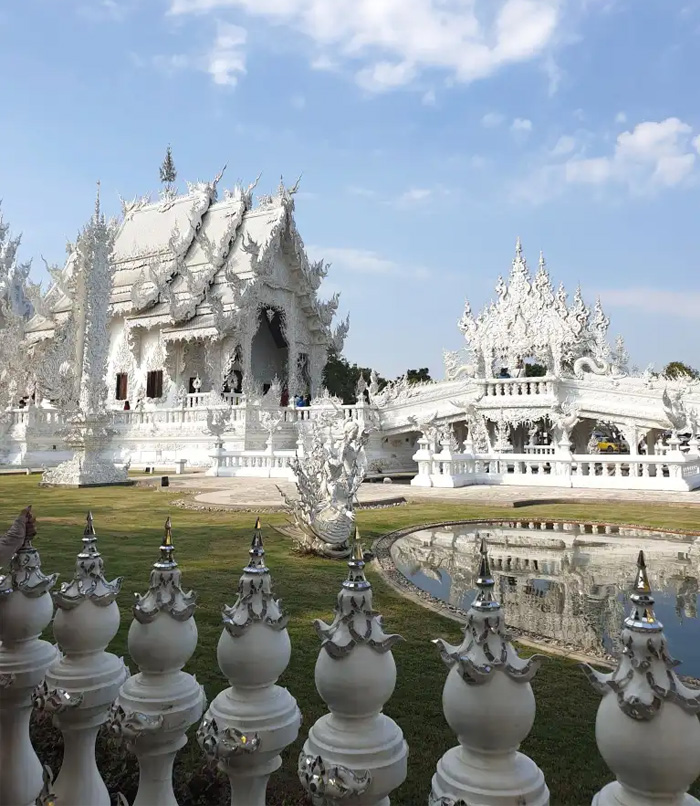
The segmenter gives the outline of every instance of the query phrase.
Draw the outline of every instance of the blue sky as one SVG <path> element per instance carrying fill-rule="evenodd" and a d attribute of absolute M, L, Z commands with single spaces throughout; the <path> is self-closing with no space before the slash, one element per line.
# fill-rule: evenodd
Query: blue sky
<path fill-rule="evenodd" d="M 96 179 L 101 179 L 105 206 L 116 215 L 120 200 L 158 190 L 158 169 L 168 142 L 172 145 L 181 189 L 187 180 L 210 179 L 227 163 L 225 182 L 252 181 L 261 170 L 260 193 L 276 189 L 281 172 L 291 183 L 303 172 L 296 219 L 310 252 L 333 263 L 326 291 L 342 291 L 341 308 L 352 313 L 346 356 L 391 376 L 420 365 L 442 374 L 442 351 L 463 345 L 456 324 L 467 296 L 476 310 L 491 298 L 498 273 L 508 273 L 517 235 L 533 267 L 542 248 L 555 283 L 562 280 L 571 293 L 579 281 L 590 305 L 600 293 L 611 321 L 611 337 L 623 333 L 635 364 L 681 360 L 700 366 L 696 324 L 700 307 L 700 91 L 700 0 L 25 0 L 0 6 L 0 195 L 4 216 L 23 237 L 22 258 L 34 257 L 35 277 L 42 277 L 40 256 L 61 262 L 65 244 L 91 214 Z"/>

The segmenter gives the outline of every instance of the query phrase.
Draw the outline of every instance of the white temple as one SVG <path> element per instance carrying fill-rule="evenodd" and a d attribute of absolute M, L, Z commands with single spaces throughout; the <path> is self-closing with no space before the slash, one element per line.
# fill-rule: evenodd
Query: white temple
<path fill-rule="evenodd" d="M 509 278 L 497 280 L 497 299 L 475 318 L 468 303 L 458 325 L 466 341 L 465 351 L 445 354 L 445 380 L 411 385 L 404 377 L 380 390 L 374 377 L 359 384 L 356 404 L 344 405 L 321 388 L 329 348 L 341 350 L 349 321 L 332 326 L 339 297 L 322 302 L 317 293 L 328 266 L 308 259 L 293 217 L 295 185 L 253 202 L 254 185 L 218 194 L 221 174 L 212 182 L 189 185 L 187 194 L 177 195 L 169 185 L 156 202 L 145 199 L 123 204 L 123 215 L 115 230 L 110 263 L 111 283 L 100 292 L 110 298 L 106 338 L 107 358 L 106 376 L 92 379 L 106 385 L 105 405 L 109 420 L 111 460 L 121 467 L 205 468 L 210 475 L 293 478 L 297 458 L 302 458 L 314 418 L 336 416 L 340 427 L 349 419 L 371 432 L 366 448 L 369 473 L 413 472 L 413 485 L 433 487 L 491 484 L 689 490 L 700 486 L 697 412 L 700 408 L 700 382 L 688 380 L 665 381 L 649 371 L 631 373 L 621 338 L 613 349 L 608 341 L 608 320 L 599 301 L 590 310 L 578 288 L 570 301 L 564 288 L 554 289 L 542 256 L 533 278 L 518 241 Z M 53 284 L 43 298 L 30 288 L 31 306 L 25 304 L 26 275 L 0 263 L 2 420 L 0 424 L 0 462 L 7 465 L 54 467 L 74 456 L 66 434 L 75 397 L 78 347 L 85 340 L 84 272 L 76 245 L 69 244 L 65 267 L 52 269 Z M 608 427 L 623 437 L 623 450 L 601 455 L 595 435 Z M 528 364 L 544 366 L 545 375 L 529 377 Z M 311 406 L 294 406 L 297 395 L 311 396 Z"/>

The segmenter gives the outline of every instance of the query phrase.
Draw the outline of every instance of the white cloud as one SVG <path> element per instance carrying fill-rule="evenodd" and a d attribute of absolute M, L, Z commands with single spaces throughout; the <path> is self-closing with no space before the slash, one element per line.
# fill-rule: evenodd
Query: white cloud
<path fill-rule="evenodd" d="M 151 62 L 158 72 L 168 76 L 172 76 L 181 71 L 192 66 L 192 60 L 189 56 L 182 54 L 173 54 L 169 55 L 157 55 L 152 57 Z M 135 60 L 133 64 L 138 64 Z M 141 61 L 141 67 L 144 61 Z"/>
<path fill-rule="evenodd" d="M 625 112 L 620 111 L 616 114 L 615 118 L 615 122 L 619 124 L 625 124 L 627 121 L 627 116 Z"/>
<path fill-rule="evenodd" d="M 347 192 L 351 195 L 367 198 L 374 198 L 378 195 L 374 190 L 358 186 L 351 186 L 347 188 Z"/>
<path fill-rule="evenodd" d="M 481 125 L 485 128 L 494 128 L 500 126 L 504 122 L 505 118 L 503 114 L 495 112 L 491 112 L 484 115 L 481 120 Z"/>
<path fill-rule="evenodd" d="M 402 278 L 417 279 L 424 279 L 431 274 L 426 268 L 418 266 L 405 266 L 393 260 L 383 257 L 376 252 L 371 250 L 339 247 L 324 247 L 312 245 L 307 248 L 310 255 L 317 259 L 323 259 L 332 264 L 332 270 L 343 273 L 386 276 L 401 275 Z"/>
<path fill-rule="evenodd" d="M 217 35 L 213 45 L 206 58 L 206 70 L 212 78 L 215 84 L 223 86 L 235 86 L 238 81 L 238 76 L 246 73 L 244 48 L 247 38 L 246 30 L 236 25 L 219 21 L 217 25 Z"/>
<path fill-rule="evenodd" d="M 458 82 L 465 83 L 490 76 L 507 65 L 527 62 L 547 55 L 555 44 L 563 6 L 560 0 L 170 0 L 170 15 L 241 12 L 296 31 L 311 44 L 316 68 L 322 58 L 343 62 L 353 70 L 360 85 L 371 92 L 385 91 L 409 84 L 425 71 L 438 70 Z"/>
<path fill-rule="evenodd" d="M 428 89 L 423 95 L 421 99 L 421 103 L 426 106 L 436 106 L 436 92 L 432 89 Z"/>
<path fill-rule="evenodd" d="M 662 187 L 672 187 L 683 183 L 692 174 L 697 158 L 691 149 L 698 139 L 691 140 L 692 128 L 678 118 L 672 117 L 660 122 L 648 121 L 637 124 L 633 130 L 622 132 L 617 138 L 613 155 L 570 160 L 564 165 L 565 177 L 567 182 L 600 185 L 610 182 L 625 184 L 632 190 L 643 192 Z"/>
<path fill-rule="evenodd" d="M 623 289 L 611 289 L 600 291 L 600 297 L 608 308 L 632 308 L 649 313 L 668 314 L 678 317 L 697 319 L 700 308 L 700 292 L 667 290 L 663 288 L 635 287 Z"/>
<path fill-rule="evenodd" d="M 412 188 L 402 193 L 398 200 L 398 204 L 411 204 L 425 201 L 433 195 L 433 191 L 431 189 L 423 188 Z"/>
<path fill-rule="evenodd" d="M 510 128 L 512 132 L 517 133 L 528 133 L 532 131 L 533 127 L 532 121 L 528 119 L 517 118 L 513 120 Z"/>
<path fill-rule="evenodd" d="M 552 156 L 560 156 L 569 154 L 576 149 L 576 140 L 573 136 L 567 135 L 563 135 L 558 140 L 551 152 Z"/>

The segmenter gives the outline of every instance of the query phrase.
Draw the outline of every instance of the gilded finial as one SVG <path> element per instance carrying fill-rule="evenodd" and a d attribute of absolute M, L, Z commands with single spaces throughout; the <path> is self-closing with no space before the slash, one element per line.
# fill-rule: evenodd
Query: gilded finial
<path fill-rule="evenodd" d="M 364 573 L 365 563 L 360 534 L 355 524 L 351 555 L 348 562 L 349 573 L 347 578 L 342 584 L 344 588 L 355 590 L 366 590 L 371 588 L 370 584 L 366 579 Z"/>
<path fill-rule="evenodd" d="M 174 547 L 172 537 L 172 525 L 171 518 L 168 516 L 164 525 L 164 536 L 160 548 L 160 558 L 158 562 L 154 564 L 154 568 L 161 569 L 173 569 L 177 567 L 177 563 L 173 557 Z"/>
<path fill-rule="evenodd" d="M 488 559 L 488 553 L 486 544 L 486 540 L 482 537 L 479 550 L 480 559 L 478 575 L 476 581 L 477 593 L 472 606 L 476 609 L 484 611 L 490 611 L 500 609 L 500 604 L 493 598 L 493 590 L 495 586 L 495 581 L 492 576 Z"/>
<path fill-rule="evenodd" d="M 88 511 L 86 518 L 86 524 L 84 532 L 84 536 L 93 536 L 96 534 L 95 532 L 92 512 Z"/>
<path fill-rule="evenodd" d="M 653 608 L 654 602 L 648 577 L 644 555 L 644 551 L 640 550 L 637 561 L 637 571 L 633 588 L 630 598 L 632 605 L 630 614 L 624 621 L 625 626 L 636 631 L 648 631 L 659 632 L 663 629 L 662 625 L 656 618 Z"/>

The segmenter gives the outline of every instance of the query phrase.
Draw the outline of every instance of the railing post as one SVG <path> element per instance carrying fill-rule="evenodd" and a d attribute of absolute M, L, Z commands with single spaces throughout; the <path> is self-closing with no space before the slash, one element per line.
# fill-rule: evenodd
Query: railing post
<path fill-rule="evenodd" d="M 541 662 L 539 655 L 526 660 L 520 659 L 505 633 L 505 621 L 500 605 L 493 597 L 494 580 L 489 567 L 485 543 L 482 539 L 480 568 L 476 583 L 477 595 L 467 615 L 464 640 L 460 646 L 451 646 L 441 639 L 434 640 L 450 670 L 443 691 L 443 708 L 447 722 L 459 738 L 460 744 L 446 752 L 439 761 L 429 797 L 429 806 L 462 803 L 478 803 L 486 806 L 510 803 L 525 803 L 529 806 L 548 806 L 549 792 L 542 772 L 531 759 L 517 750 L 533 726 L 535 714 L 535 700 L 530 684 Z"/>
<path fill-rule="evenodd" d="M 237 603 L 223 609 L 224 630 L 221 635 L 217 651 L 219 666 L 231 685 L 215 698 L 204 717 L 197 733 L 198 742 L 209 759 L 228 775 L 231 785 L 231 806 L 265 806 L 267 785 L 270 775 L 281 766 L 280 751 L 296 740 L 301 722 L 301 715 L 295 700 L 287 690 L 274 684 L 289 664 L 291 645 L 286 626 L 289 618 L 281 609 L 281 602 L 273 597 L 270 573 L 264 562 L 264 550 L 259 518 L 255 526 L 249 562 L 239 580 Z"/>
<path fill-rule="evenodd" d="M 357 806 L 389 806 L 389 794 L 406 779 L 408 747 L 399 726 L 381 711 L 396 686 L 396 666 L 390 649 L 402 637 L 384 634 L 381 616 L 373 611 L 371 584 L 365 579 L 363 552 L 356 532 L 354 549 L 348 563 L 349 573 L 338 596 L 334 620 L 330 626 L 318 619 L 314 623 L 322 644 L 315 671 L 316 688 L 331 712 L 323 716 L 312 726 L 299 758 L 298 771 L 302 785 L 314 803 L 335 806 L 347 801 Z"/>
<path fill-rule="evenodd" d="M 110 796 L 97 767 L 95 756 L 95 741 L 99 727 L 107 721 L 110 709 L 121 685 L 129 674 L 122 659 L 104 651 L 118 631 L 120 620 L 119 608 L 115 601 L 121 587 L 122 577 L 108 583 L 103 574 L 103 560 L 97 548 L 92 516 L 89 512 L 83 539 L 83 550 L 78 554 L 74 578 L 53 595 L 57 610 L 54 622 L 54 634 L 59 648 L 64 654 L 48 669 L 45 681 L 35 696 L 39 706 L 55 714 L 54 718 L 64 737 L 64 755 L 60 773 L 51 788 L 58 804 L 89 804 L 93 806 L 110 806 Z"/>
<path fill-rule="evenodd" d="M 9 573 L 0 577 L 0 806 L 34 806 L 44 787 L 46 775 L 30 741 L 29 725 L 33 704 L 33 693 L 43 680 L 47 668 L 56 657 L 57 651 L 53 645 L 38 638 L 53 616 L 53 606 L 49 590 L 54 585 L 58 575 L 45 576 L 42 572 L 39 553 L 31 543 L 36 530 L 30 510 L 25 510 L 11 527 L 25 534 L 24 542 L 10 561 Z"/>
<path fill-rule="evenodd" d="M 128 636 L 129 653 L 141 671 L 126 680 L 112 709 L 111 730 L 116 736 L 126 739 L 128 749 L 136 755 L 139 763 L 139 786 L 133 806 L 177 806 L 172 783 L 173 764 L 176 754 L 187 742 L 186 730 L 201 718 L 206 702 L 204 691 L 193 676 L 180 670 L 193 654 L 197 641 L 197 628 L 193 617 L 196 595 L 193 591 L 184 592 L 180 586 L 181 573 L 174 558 L 170 519 L 168 518 L 159 560 L 153 565 L 148 592 L 138 597 L 133 609 L 134 617 Z"/>
<path fill-rule="evenodd" d="M 656 618 L 643 554 L 640 550 L 637 563 L 637 574 L 631 601 L 630 615 L 625 619 L 622 634 L 623 652 L 613 673 L 601 674 L 585 664 L 581 668 L 602 697 L 596 720 L 596 740 L 600 754 L 617 779 L 594 795 L 592 806 L 617 806 L 628 803 L 637 806 L 655 806 L 662 803 L 689 806 L 700 804 L 698 800 L 686 794 L 691 785 L 700 773 L 700 693 L 683 685 L 673 670 L 677 663 L 669 656 L 663 626 Z"/>

